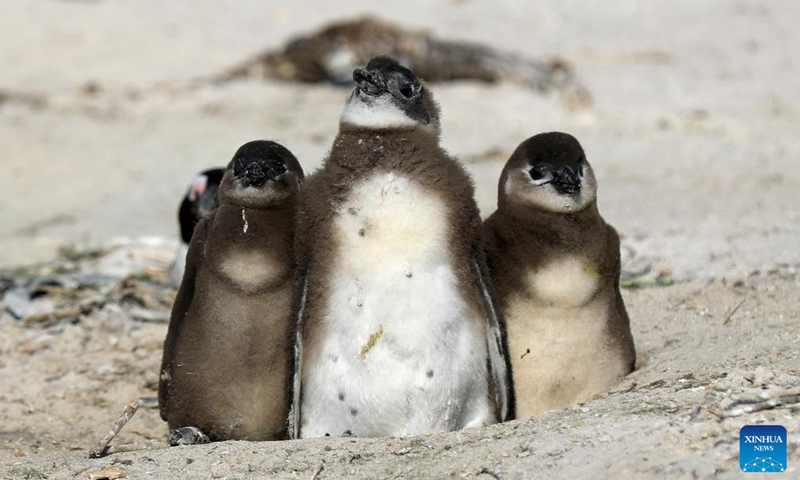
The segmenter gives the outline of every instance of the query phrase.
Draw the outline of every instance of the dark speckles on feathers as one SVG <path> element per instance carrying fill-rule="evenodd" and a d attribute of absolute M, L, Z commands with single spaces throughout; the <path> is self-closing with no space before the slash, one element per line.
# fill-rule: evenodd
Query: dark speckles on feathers
<path fill-rule="evenodd" d="M 364 209 L 358 213 L 358 219 L 351 217 L 352 212 L 347 212 L 354 188 L 376 175 L 390 174 L 396 177 L 408 179 L 428 194 L 435 194 L 447 208 L 447 247 L 452 259 L 452 268 L 459 279 L 459 292 L 471 308 L 482 309 L 470 259 L 478 251 L 480 218 L 474 198 L 474 189 L 470 178 L 463 166 L 440 147 L 438 133 L 419 128 L 388 130 L 376 135 L 374 130 L 343 124 L 325 163 L 304 190 L 307 209 L 301 225 L 302 237 L 311 247 L 300 251 L 314 267 L 309 275 L 309 292 L 313 287 L 321 291 L 332 288 L 330 275 L 336 275 L 339 246 L 332 238 L 340 223 L 348 226 L 348 234 L 355 236 L 362 227 L 367 238 L 362 242 L 370 242 L 380 231 L 380 225 L 370 225 Z M 306 329 L 304 341 L 319 348 L 326 343 L 326 315 L 329 310 L 322 294 L 309 295 Z M 380 346 L 379 334 L 375 332 L 372 340 L 368 339 L 359 353 L 361 359 L 367 361 L 373 347 L 390 349 L 391 343 Z M 408 271 L 397 271 L 395 281 L 407 283 L 425 282 L 425 276 L 415 270 L 412 275 L 409 267 Z M 350 220 L 340 220 L 331 215 L 329 202 L 332 198 L 341 203 L 343 212 Z M 420 369 L 417 374 L 420 381 L 430 386 L 435 382 L 427 376 L 427 369 Z M 345 401 L 355 401 L 351 390 Z M 342 404 L 346 409 L 340 413 L 346 415 L 350 407 Z"/>
<path fill-rule="evenodd" d="M 426 377 L 429 378 L 433 378 L 434 374 L 434 371 L 432 370 L 428 370 L 426 373 Z"/>
<path fill-rule="evenodd" d="M 353 416 L 357 416 L 358 412 L 359 411 L 355 408 L 352 408 L 351 406 L 350 413 Z"/>
<path fill-rule="evenodd" d="M 339 393 L 338 396 L 339 401 L 344 401 L 345 399 L 345 394 L 343 393 Z"/>

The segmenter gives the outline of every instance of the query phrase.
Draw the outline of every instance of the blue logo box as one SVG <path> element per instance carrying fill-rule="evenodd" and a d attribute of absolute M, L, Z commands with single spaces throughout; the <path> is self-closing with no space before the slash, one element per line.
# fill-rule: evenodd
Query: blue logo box
<path fill-rule="evenodd" d="M 740 433 L 740 467 L 743 472 L 762 473 L 779 473 L 785 471 L 787 467 L 787 432 L 785 427 L 778 425 L 749 425 L 741 428 Z"/>

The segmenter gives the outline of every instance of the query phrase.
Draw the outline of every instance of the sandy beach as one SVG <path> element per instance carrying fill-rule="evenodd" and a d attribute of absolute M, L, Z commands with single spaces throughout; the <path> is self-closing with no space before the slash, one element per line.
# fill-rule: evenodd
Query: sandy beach
<path fill-rule="evenodd" d="M 44 1 L 4 2 L 0 19 L 0 175 L 0 267 L 4 272 L 61 261 L 66 245 L 82 250 L 116 243 L 129 265 L 166 269 L 177 240 L 176 209 L 188 183 L 199 170 L 225 164 L 240 144 L 259 138 L 275 139 L 292 150 L 309 173 L 321 163 L 336 133 L 348 88 L 254 79 L 181 88 L 196 78 L 208 77 L 333 20 L 371 14 L 409 28 L 428 30 L 443 38 L 472 41 L 534 59 L 562 58 L 570 63 L 593 98 L 593 107 L 573 113 L 557 97 L 510 83 L 451 82 L 430 85 L 442 109 L 442 145 L 471 171 L 483 216 L 495 210 L 498 175 L 509 155 L 523 139 L 542 131 L 568 131 L 580 140 L 599 180 L 599 211 L 622 234 L 624 254 L 646 264 L 673 284 L 624 290 L 639 356 L 638 370 L 601 398 L 563 410 L 476 430 L 404 439 L 330 439 L 268 443 L 230 442 L 186 448 L 166 448 L 166 428 L 156 409 L 142 408 L 114 443 L 136 443 L 142 449 L 89 461 L 86 454 L 131 400 L 154 395 L 166 324 L 138 321 L 123 307 L 108 304 L 74 321 L 35 326 L 18 321 L 0 303 L 0 478 L 86 478 L 106 465 L 124 470 L 129 478 L 568 478 L 739 478 L 738 429 L 747 424 L 783 424 L 789 432 L 787 479 L 800 472 L 800 408 L 796 402 L 733 416 L 740 395 L 778 395 L 800 385 L 800 62 L 791 46 L 800 42 L 800 3 L 714 0 L 597 3 L 571 0 L 537 2 L 460 0 L 379 4 L 357 0 L 296 2 L 284 5 L 246 0 L 231 4 L 207 1 Z M 111 262 L 86 264 L 107 274 Z"/>

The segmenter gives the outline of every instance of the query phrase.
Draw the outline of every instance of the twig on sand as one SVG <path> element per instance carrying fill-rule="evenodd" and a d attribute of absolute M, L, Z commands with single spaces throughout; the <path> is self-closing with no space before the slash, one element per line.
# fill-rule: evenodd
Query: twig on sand
<path fill-rule="evenodd" d="M 324 468 L 324 462 L 319 465 L 319 466 L 315 471 L 310 480 L 316 480 L 321 472 Z"/>
<path fill-rule="evenodd" d="M 105 450 L 104 455 L 109 455 L 118 453 L 122 453 L 138 451 L 147 449 L 152 448 L 151 446 L 133 443 L 129 443 L 131 444 L 113 445 L 108 446 Z"/>
<path fill-rule="evenodd" d="M 123 413 L 113 425 L 109 431 L 89 453 L 89 458 L 99 458 L 111 453 L 108 445 L 128 422 L 139 408 L 138 402 L 133 402 L 126 407 Z M 118 447 L 116 451 L 120 451 Z"/>
<path fill-rule="evenodd" d="M 756 394 L 732 396 L 733 403 L 724 410 L 720 412 L 712 412 L 720 418 L 736 417 L 751 413 L 800 403 L 800 387 L 796 387 L 773 393 L 764 392 Z"/>
<path fill-rule="evenodd" d="M 722 324 L 723 326 L 727 325 L 733 316 L 738 310 L 745 302 L 744 298 L 737 306 L 733 308 L 733 310 L 729 313 L 725 319 Z"/>

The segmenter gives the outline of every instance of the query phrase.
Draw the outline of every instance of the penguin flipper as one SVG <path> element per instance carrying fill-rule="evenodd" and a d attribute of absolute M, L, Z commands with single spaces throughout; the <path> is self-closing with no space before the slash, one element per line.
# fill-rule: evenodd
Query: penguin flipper
<path fill-rule="evenodd" d="M 503 422 L 513 418 L 514 414 L 513 410 L 514 404 L 513 386 L 511 382 L 510 362 L 508 356 L 503 328 L 501 322 L 487 278 L 489 278 L 485 267 L 477 258 L 474 263 L 478 282 L 478 286 L 483 296 L 486 314 L 487 344 L 491 374 L 494 381 L 495 396 L 500 416 L 499 421 Z"/>
<path fill-rule="evenodd" d="M 195 284 L 197 272 L 204 257 L 205 244 L 208 228 L 209 219 L 200 221 L 196 228 L 188 248 L 185 271 L 175 300 L 173 304 L 169 326 L 163 349 L 162 362 L 159 377 L 158 399 L 160 415 L 163 420 L 167 420 L 169 397 L 169 392 L 171 385 L 175 345 L 187 313 L 193 299 L 195 291 Z"/>
<path fill-rule="evenodd" d="M 301 278 L 301 287 L 299 291 L 299 297 L 295 322 L 294 368 L 293 377 L 293 391 L 292 406 L 290 412 L 290 430 L 292 435 L 291 439 L 300 439 L 301 399 L 303 344 L 303 315 L 306 307 L 308 284 L 308 272 L 304 272 Z"/>
<path fill-rule="evenodd" d="M 311 240 L 310 226 L 315 223 L 316 219 L 313 215 L 314 209 L 309 203 L 308 195 L 301 195 L 297 207 L 296 218 L 299 219 L 295 227 L 294 245 L 297 273 L 296 295 L 294 303 L 293 314 L 295 340 L 294 347 L 294 364 L 292 384 L 292 403 L 289 418 L 289 431 L 292 439 L 300 439 L 302 389 L 303 353 L 303 340 L 305 316 L 308 302 L 308 286 L 311 269 L 308 259 L 311 255 L 311 249 L 309 245 Z M 321 175 L 316 172 L 305 178 L 303 188 L 307 191 L 318 191 Z"/>

